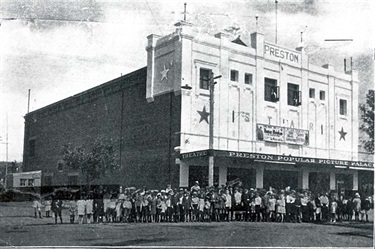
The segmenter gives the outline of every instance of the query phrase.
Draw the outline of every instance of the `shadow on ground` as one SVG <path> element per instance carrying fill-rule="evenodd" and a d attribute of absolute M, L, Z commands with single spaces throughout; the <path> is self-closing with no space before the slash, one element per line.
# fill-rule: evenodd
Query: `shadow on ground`
<path fill-rule="evenodd" d="M 151 239 L 143 238 L 141 239 L 137 239 L 122 241 L 118 242 L 104 243 L 97 243 L 92 245 L 95 246 L 133 246 L 147 243 L 156 244 L 162 242 L 172 241 L 171 239 L 163 238 L 157 238 Z"/>
<path fill-rule="evenodd" d="M 339 233 L 334 233 L 338 235 L 349 236 L 356 236 L 360 237 L 373 238 L 373 235 L 369 234 L 365 234 L 360 232 L 343 232 Z"/>

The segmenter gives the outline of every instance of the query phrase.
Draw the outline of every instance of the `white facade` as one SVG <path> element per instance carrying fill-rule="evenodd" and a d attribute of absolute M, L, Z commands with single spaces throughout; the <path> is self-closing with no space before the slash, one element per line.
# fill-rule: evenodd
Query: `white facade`
<path fill-rule="evenodd" d="M 41 180 L 42 172 L 40 171 L 31 171 L 29 172 L 13 173 L 13 188 L 21 189 L 24 188 L 28 188 L 32 187 L 39 188 L 41 187 Z"/>
<path fill-rule="evenodd" d="M 311 65 L 303 48 L 295 49 L 286 48 L 264 41 L 264 34 L 256 33 L 251 34 L 251 43 L 246 46 L 230 41 L 228 35 L 221 33 L 214 36 L 193 32 L 191 27 L 181 22 L 173 34 L 161 38 L 155 35 L 148 36 L 149 42 L 147 49 L 148 58 L 147 99 L 151 102 L 154 96 L 172 91 L 181 95 L 181 133 L 180 154 L 207 150 L 209 139 L 209 89 L 202 89 L 200 78 L 201 70 L 211 70 L 216 76 L 221 74 L 222 78 L 216 80 L 214 99 L 214 150 L 224 151 L 256 153 L 273 155 L 358 161 L 358 73 L 354 71 L 346 72 L 338 72 L 330 65 L 319 66 Z M 257 127 L 260 123 L 266 127 L 276 129 L 293 128 L 306 134 L 307 143 L 303 144 L 262 141 L 257 136 Z M 279 101 L 266 100 L 265 91 L 266 77 L 276 83 Z M 180 185 L 185 186 L 188 182 L 187 178 L 189 162 L 181 159 L 180 172 Z M 257 187 L 262 187 L 263 169 L 274 165 L 248 165 L 256 169 Z M 295 92 L 299 92 L 297 105 L 288 104 L 288 84 L 293 84 Z M 299 173 L 301 179 L 300 187 L 307 187 L 309 167 L 303 166 Z M 220 183 L 226 183 L 225 175 L 230 163 L 226 167 L 218 163 Z M 358 174 L 350 170 L 345 173 L 353 174 L 353 181 Z M 180 88 L 186 85 L 191 86 L 190 90 Z"/>

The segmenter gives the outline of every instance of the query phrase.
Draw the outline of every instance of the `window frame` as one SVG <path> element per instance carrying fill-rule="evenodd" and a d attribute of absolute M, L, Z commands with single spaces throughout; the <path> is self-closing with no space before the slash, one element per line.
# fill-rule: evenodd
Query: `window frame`
<path fill-rule="evenodd" d="M 20 186 L 24 187 L 28 186 L 26 184 L 26 180 L 28 179 L 20 178 Z"/>
<path fill-rule="evenodd" d="M 199 89 L 202 90 L 209 90 L 210 86 L 210 77 L 212 73 L 212 69 L 207 68 L 203 67 L 200 67 L 199 70 Z M 202 76 L 201 76 L 203 71 L 207 71 L 208 73 L 208 78 L 202 78 Z"/>
<path fill-rule="evenodd" d="M 301 105 L 301 92 L 299 89 L 299 85 L 294 83 L 287 83 L 287 104 L 290 106 L 296 106 L 296 107 Z"/>
<path fill-rule="evenodd" d="M 340 97 L 339 102 L 339 115 L 342 116 L 348 116 L 348 109 L 347 111 L 348 101 L 345 99 L 341 99 Z"/>
<path fill-rule="evenodd" d="M 309 88 L 309 98 L 311 99 L 315 99 L 315 88 Z"/>
<path fill-rule="evenodd" d="M 319 98 L 321 101 L 325 101 L 326 99 L 326 91 L 322 90 L 320 90 L 319 93 Z"/>
<path fill-rule="evenodd" d="M 233 82 L 239 82 L 239 71 L 234 69 L 231 69 L 230 72 L 230 81 Z M 232 73 L 234 73 L 234 79 L 231 77 L 233 76 Z"/>
<path fill-rule="evenodd" d="M 277 86 L 277 81 L 278 80 L 266 77 L 264 79 L 264 100 L 269 102 L 273 102 L 274 103 L 279 101 L 279 86 Z M 275 93 L 275 95 L 272 95 L 272 93 Z"/>
<path fill-rule="evenodd" d="M 27 179 L 27 186 L 31 187 L 34 186 L 35 182 L 35 179 Z"/>
<path fill-rule="evenodd" d="M 244 76 L 244 84 L 247 85 L 253 85 L 253 74 L 249 73 L 245 73 Z M 249 79 L 249 81 L 247 84 L 246 79 L 248 75 Z"/>

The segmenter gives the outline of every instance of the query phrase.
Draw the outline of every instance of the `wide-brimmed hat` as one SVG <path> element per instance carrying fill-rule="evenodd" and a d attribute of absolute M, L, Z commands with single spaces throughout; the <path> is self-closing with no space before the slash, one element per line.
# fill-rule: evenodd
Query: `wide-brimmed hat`
<path fill-rule="evenodd" d="M 357 193 L 356 192 L 355 197 L 360 197 L 359 193 Z"/>

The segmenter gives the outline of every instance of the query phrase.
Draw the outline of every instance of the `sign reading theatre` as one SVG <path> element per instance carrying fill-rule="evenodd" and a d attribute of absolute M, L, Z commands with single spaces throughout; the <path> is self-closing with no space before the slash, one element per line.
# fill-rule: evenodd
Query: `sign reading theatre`
<path fill-rule="evenodd" d="M 297 53 L 292 51 L 288 50 L 269 44 L 266 43 L 264 46 L 264 52 L 266 56 L 269 56 L 274 58 L 279 59 L 284 62 L 287 62 L 300 63 L 300 54 Z"/>

